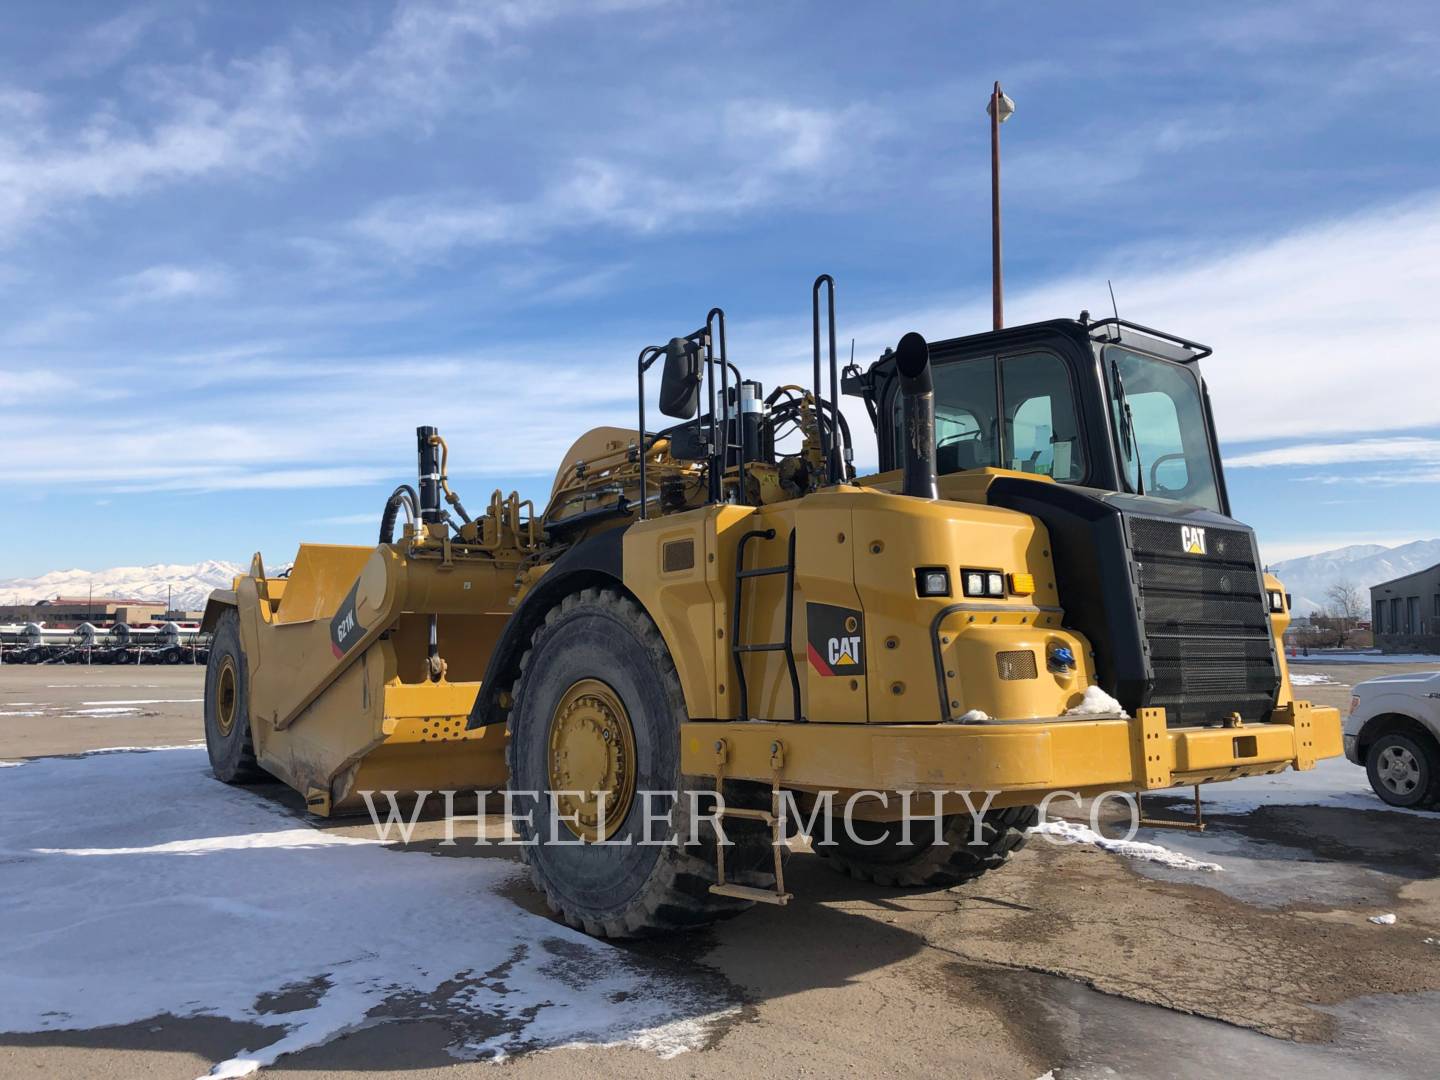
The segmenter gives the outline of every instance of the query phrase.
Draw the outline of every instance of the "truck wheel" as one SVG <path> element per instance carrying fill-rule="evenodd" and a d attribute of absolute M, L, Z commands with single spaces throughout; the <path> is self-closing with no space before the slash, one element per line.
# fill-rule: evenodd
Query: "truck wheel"
<path fill-rule="evenodd" d="M 253 782 L 266 778 L 255 757 L 249 724 L 248 703 L 248 668 L 239 637 L 237 613 L 232 609 L 221 615 L 214 636 L 206 675 L 204 705 L 204 721 L 207 750 L 214 775 L 221 781 L 234 784 Z"/>
<path fill-rule="evenodd" d="M 1423 743 L 1421 739 L 1399 732 L 1392 732 L 1381 737 L 1370 747 L 1366 760 L 1367 773 L 1372 787 L 1380 798 L 1390 805 L 1403 808 L 1424 808 L 1440 805 L 1440 754 L 1433 744 Z"/>
<path fill-rule="evenodd" d="M 713 827 L 703 818 L 712 812 L 713 782 L 680 775 L 679 725 L 687 718 L 677 673 L 657 627 L 636 603 L 612 590 L 589 588 L 567 597 L 547 614 L 522 660 L 510 718 L 509 769 L 515 828 L 530 875 L 550 907 L 570 925 L 595 936 L 635 937 L 696 927 L 747 909 L 752 903 L 709 893 L 715 878 Z M 731 819 L 725 822 L 727 880 L 757 888 L 774 888 L 773 853 L 764 823 Z M 726 785 L 726 798 L 743 806 L 757 797 L 756 785 Z"/>
<path fill-rule="evenodd" d="M 856 839 L 850 837 L 841 818 L 831 818 L 831 845 L 817 843 L 813 848 L 836 870 L 859 879 L 890 887 L 949 887 L 969 882 L 1004 865 L 1013 853 L 1025 845 L 1027 831 L 1039 822 L 1038 806 L 1022 806 L 989 811 L 981 820 L 977 843 L 973 816 L 965 812 L 943 818 L 942 844 L 933 844 L 933 826 L 923 821 L 912 822 L 911 845 L 901 845 L 900 823 L 851 820 Z M 864 841 L 880 841 L 868 846 Z"/>

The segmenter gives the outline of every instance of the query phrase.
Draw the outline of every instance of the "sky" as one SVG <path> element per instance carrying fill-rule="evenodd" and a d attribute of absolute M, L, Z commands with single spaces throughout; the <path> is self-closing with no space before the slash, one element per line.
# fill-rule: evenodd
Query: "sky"
<path fill-rule="evenodd" d="M 512 3 L 9 3 L 0 49 L 0 448 L 0 578 L 133 563 L 290 558 L 298 541 L 372 543 L 387 492 L 414 472 L 414 426 L 437 424 L 452 446 L 452 481 L 473 509 L 497 487 L 544 500 L 563 451 L 588 426 L 634 424 L 633 361 L 640 346 L 695 329 L 714 304 L 726 308 L 732 358 L 768 384 L 807 378 L 810 282 L 821 271 L 836 276 L 839 337 L 866 364 L 911 328 L 934 340 L 989 328 L 988 89 L 999 78 L 1018 108 L 1003 130 L 1007 314 L 1011 324 L 1108 308 L 1111 280 L 1123 315 L 1214 346 L 1203 368 L 1212 392 L 1234 514 L 1257 529 L 1267 561 L 1348 544 L 1440 537 L 1440 335 L 1432 321 L 1440 283 L 1440 14 L 1430 3 L 1211 3 L 721 4 L 632 0 Z M 860 465 L 875 462 L 873 439 L 859 438 Z"/>

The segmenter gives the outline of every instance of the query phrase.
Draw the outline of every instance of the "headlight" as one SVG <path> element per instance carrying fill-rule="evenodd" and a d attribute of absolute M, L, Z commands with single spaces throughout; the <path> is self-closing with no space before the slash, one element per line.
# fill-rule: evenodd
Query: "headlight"
<path fill-rule="evenodd" d="M 951 592 L 948 568 L 932 568 L 919 568 L 915 571 L 917 592 L 919 596 L 930 597 L 949 596 Z"/>
<path fill-rule="evenodd" d="M 1268 590 L 1269 609 L 1273 613 L 1283 613 L 1285 610 L 1285 600 L 1283 592 L 1276 590 Z"/>
<path fill-rule="evenodd" d="M 997 571 L 966 569 L 961 571 L 964 595 L 974 597 L 1002 598 L 1006 595 L 1004 574 Z"/>

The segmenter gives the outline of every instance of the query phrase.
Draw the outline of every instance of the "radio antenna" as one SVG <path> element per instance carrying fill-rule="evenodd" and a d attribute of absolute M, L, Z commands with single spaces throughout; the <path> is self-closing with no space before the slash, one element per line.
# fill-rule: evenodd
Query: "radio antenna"
<path fill-rule="evenodd" d="M 1118 307 L 1113 287 L 1113 284 L 1110 279 L 1107 279 L 1107 284 L 1112 302 L 1112 308 L 1117 324 L 1119 320 Z M 1118 334 L 1118 325 L 1117 332 Z"/>

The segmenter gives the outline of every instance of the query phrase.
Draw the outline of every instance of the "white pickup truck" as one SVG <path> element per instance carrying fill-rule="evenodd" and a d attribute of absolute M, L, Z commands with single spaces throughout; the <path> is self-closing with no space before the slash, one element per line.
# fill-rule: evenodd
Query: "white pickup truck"
<path fill-rule="evenodd" d="M 1370 782 L 1379 797 L 1393 806 L 1415 809 L 1440 809 L 1440 672 L 1385 675 L 1354 686 L 1350 713 L 1344 724 L 1344 749 L 1349 760 L 1366 768 Z"/>

